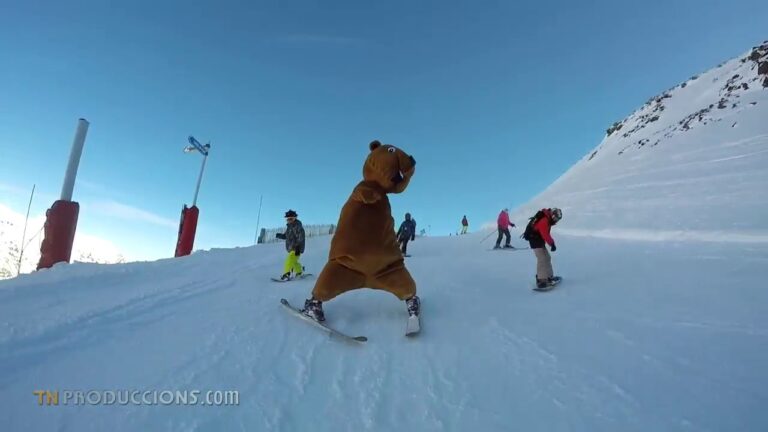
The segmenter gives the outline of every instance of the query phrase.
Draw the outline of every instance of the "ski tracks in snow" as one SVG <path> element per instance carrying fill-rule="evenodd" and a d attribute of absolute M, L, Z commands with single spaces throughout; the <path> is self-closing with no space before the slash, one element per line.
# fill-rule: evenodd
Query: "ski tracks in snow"
<path fill-rule="evenodd" d="M 490 334 L 498 340 L 499 348 L 509 368 L 504 377 L 522 398 L 520 404 L 536 406 L 539 411 L 553 411 L 552 416 L 570 420 L 562 425 L 579 431 L 579 423 L 586 417 L 600 418 L 600 423 L 610 430 L 611 425 L 631 425 L 639 418 L 642 407 L 629 390 L 612 378 L 608 370 L 603 372 L 589 364 L 584 364 L 581 355 L 574 356 L 575 353 L 568 350 L 554 351 L 531 335 L 509 330 L 495 318 L 490 318 L 488 324 Z M 632 341 L 618 332 L 610 330 L 610 336 L 623 344 L 632 345 Z M 520 415 L 535 415 L 526 413 Z"/>
<path fill-rule="evenodd" d="M 564 390 L 566 386 L 566 378 L 560 367 L 557 356 L 532 339 L 515 333 L 507 329 L 495 318 L 490 318 L 488 324 L 491 335 L 499 340 L 501 352 L 510 368 L 509 373 L 515 377 L 524 380 L 526 384 L 526 392 L 532 395 L 543 392 L 547 392 L 549 398 L 557 408 L 561 408 L 565 405 L 557 396 L 558 392 Z M 548 386 L 556 387 L 556 392 L 549 391 Z"/>
<path fill-rule="evenodd" d="M 203 282 L 198 281 L 169 290 L 159 290 L 149 293 L 144 293 L 115 304 L 102 306 L 81 315 L 69 316 L 52 326 L 46 328 L 38 334 L 20 336 L 5 341 L 0 347 L 0 369 L 6 372 L 0 384 L 0 388 L 4 387 L 12 377 L 22 375 L 22 370 L 26 370 L 35 365 L 67 352 L 100 343 L 121 333 L 119 329 L 142 327 L 153 322 L 163 319 L 163 311 L 167 306 L 190 300 L 221 288 L 220 284 Z M 13 344 L 14 350 L 6 349 L 2 346 Z"/>
<path fill-rule="evenodd" d="M 382 399 L 387 383 L 392 377 L 391 365 L 387 363 L 387 357 L 378 347 L 370 355 L 366 356 L 365 363 L 358 368 L 353 374 L 351 378 L 353 385 L 348 387 L 356 390 L 360 394 L 354 395 L 343 392 L 346 371 L 340 365 L 335 372 L 334 383 L 337 390 L 333 395 L 340 401 L 346 400 L 350 398 L 359 397 L 359 404 L 358 409 L 361 423 L 365 430 L 371 430 L 377 426 L 382 406 Z"/>

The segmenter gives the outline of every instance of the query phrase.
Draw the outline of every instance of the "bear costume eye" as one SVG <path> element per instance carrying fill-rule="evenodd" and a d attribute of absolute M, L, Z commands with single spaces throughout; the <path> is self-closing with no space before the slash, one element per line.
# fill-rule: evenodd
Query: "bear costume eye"
<path fill-rule="evenodd" d="M 389 153 L 394 153 L 396 152 L 396 148 L 392 147 L 389 147 L 388 150 Z"/>

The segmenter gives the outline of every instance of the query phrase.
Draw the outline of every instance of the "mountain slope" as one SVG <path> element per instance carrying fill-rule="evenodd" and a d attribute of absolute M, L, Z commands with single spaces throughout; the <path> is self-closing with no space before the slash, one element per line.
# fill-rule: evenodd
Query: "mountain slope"
<path fill-rule="evenodd" d="M 768 42 L 741 56 L 650 99 L 643 107 L 610 128 L 604 141 L 543 192 L 514 215 L 519 220 L 529 217 L 536 208 L 557 206 L 565 210 L 562 231 L 572 234 L 646 240 L 684 239 L 711 241 L 768 242 L 768 232 L 765 221 L 768 217 L 768 169 L 768 76 Z"/>

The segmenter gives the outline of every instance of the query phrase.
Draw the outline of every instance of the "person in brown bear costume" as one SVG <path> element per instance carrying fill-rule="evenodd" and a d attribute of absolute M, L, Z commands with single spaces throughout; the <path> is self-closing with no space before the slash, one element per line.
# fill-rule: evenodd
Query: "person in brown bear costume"
<path fill-rule="evenodd" d="M 363 166 L 363 180 L 354 189 L 341 211 L 335 234 L 331 242 L 329 260 L 320 274 L 312 292 L 312 297 L 306 300 L 302 313 L 318 321 L 325 321 L 321 302 L 328 301 L 345 292 L 365 287 L 388 291 L 406 302 L 409 314 L 418 316 L 420 304 L 415 283 L 405 266 L 402 253 L 398 247 L 388 194 L 404 192 L 415 170 L 415 159 L 393 145 L 382 145 L 378 140 L 369 144 L 370 152 Z"/>

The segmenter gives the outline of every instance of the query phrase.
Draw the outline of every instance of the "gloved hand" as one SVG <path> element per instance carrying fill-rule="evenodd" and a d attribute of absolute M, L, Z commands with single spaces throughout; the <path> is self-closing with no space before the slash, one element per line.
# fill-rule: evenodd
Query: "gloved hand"
<path fill-rule="evenodd" d="M 517 226 L 513 223 L 510 223 L 511 228 L 512 227 L 516 227 Z"/>
<path fill-rule="evenodd" d="M 555 244 L 553 243 L 551 247 L 551 252 L 555 252 L 557 248 Z"/>
<path fill-rule="evenodd" d="M 284 240 L 286 239 L 286 235 L 283 233 L 277 233 L 276 236 L 277 239 L 281 239 Z"/>
<path fill-rule="evenodd" d="M 295 251 L 294 249 L 294 253 L 296 257 L 299 257 L 301 254 L 300 250 L 296 249 Z"/>

